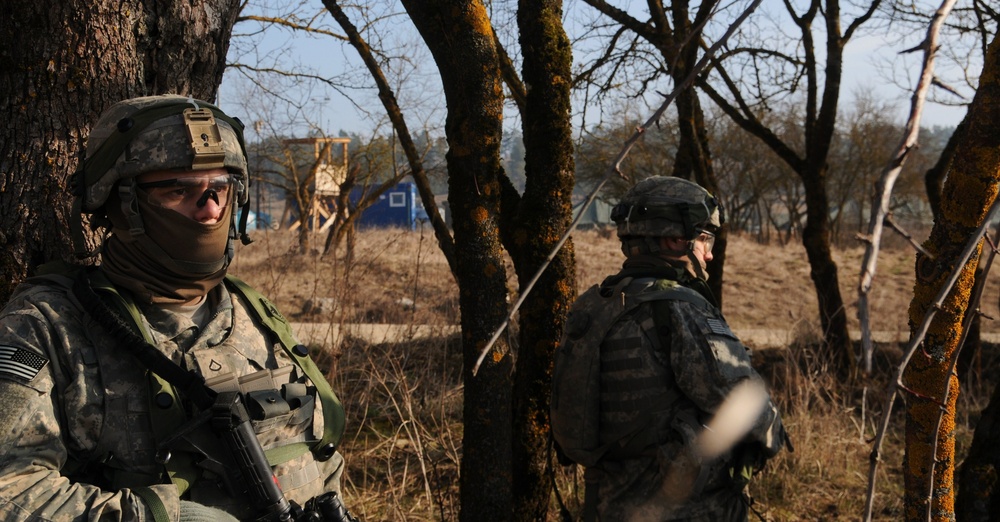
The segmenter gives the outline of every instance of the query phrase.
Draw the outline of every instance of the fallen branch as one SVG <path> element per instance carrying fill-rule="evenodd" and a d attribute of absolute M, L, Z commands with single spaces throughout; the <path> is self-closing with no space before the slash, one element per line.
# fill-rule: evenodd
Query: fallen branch
<path fill-rule="evenodd" d="M 885 222 L 886 224 L 909 242 L 913 248 L 923 255 L 933 260 L 935 256 L 931 254 L 921 245 L 907 232 L 899 225 L 895 221 L 892 214 L 890 213 L 885 216 Z"/>
<path fill-rule="evenodd" d="M 950 363 L 949 374 L 955 374 L 960 354 L 968 336 L 971 324 L 978 313 L 979 304 L 984 290 L 987 277 L 997 252 L 996 242 L 1000 240 L 1000 226 L 996 234 L 997 240 L 991 240 L 987 235 L 986 239 L 990 246 L 981 274 L 977 279 L 971 292 L 962 326 L 962 330 L 956 349 L 953 353 Z M 942 410 L 937 422 L 932 446 L 933 450 L 930 454 L 928 464 L 930 471 L 929 476 L 933 477 L 936 464 L 936 455 L 941 425 L 946 411 Z M 951 389 L 951 378 L 945 380 L 945 386 L 941 396 L 943 401 L 947 401 Z M 928 485 L 928 498 L 932 497 L 933 480 Z M 928 519 L 930 519 L 931 503 L 927 503 Z"/>

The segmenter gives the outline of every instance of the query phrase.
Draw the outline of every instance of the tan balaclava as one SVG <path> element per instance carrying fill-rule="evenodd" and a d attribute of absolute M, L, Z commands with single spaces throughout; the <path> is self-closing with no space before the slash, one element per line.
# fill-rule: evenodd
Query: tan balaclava
<path fill-rule="evenodd" d="M 237 236 L 237 207 L 246 204 L 248 179 L 241 124 L 211 104 L 181 96 L 167 95 L 131 99 L 115 104 L 102 115 L 90 134 L 84 166 L 77 178 L 78 204 L 82 212 L 94 214 L 99 223 L 102 211 L 110 225 L 102 249 L 102 270 L 111 282 L 130 291 L 142 302 L 165 303 L 183 303 L 204 295 L 222 280 L 234 254 L 234 240 Z M 234 185 L 220 221 L 213 224 L 200 223 L 180 213 L 150 203 L 146 193 L 137 187 L 136 177 L 143 173 L 169 171 L 186 172 L 224 168 L 233 175 Z"/>

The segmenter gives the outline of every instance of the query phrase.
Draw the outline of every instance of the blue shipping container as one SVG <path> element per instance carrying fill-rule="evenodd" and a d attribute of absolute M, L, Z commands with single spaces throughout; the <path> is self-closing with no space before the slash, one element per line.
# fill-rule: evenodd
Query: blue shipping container
<path fill-rule="evenodd" d="M 413 230 L 420 220 L 426 220 L 427 216 L 420 202 L 415 183 L 411 182 L 401 182 L 379 196 L 377 200 L 363 210 L 355 222 L 358 228 L 392 227 L 393 226 L 407 228 Z M 349 198 L 352 211 L 356 208 L 366 189 L 360 187 L 352 190 Z"/>

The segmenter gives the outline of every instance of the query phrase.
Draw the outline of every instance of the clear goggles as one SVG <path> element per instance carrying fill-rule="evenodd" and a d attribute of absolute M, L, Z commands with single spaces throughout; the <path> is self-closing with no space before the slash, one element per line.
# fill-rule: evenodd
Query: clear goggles
<path fill-rule="evenodd" d="M 701 230 L 698 236 L 695 237 L 695 241 L 699 240 L 703 242 L 705 246 L 705 251 L 710 252 L 713 250 L 716 239 L 716 235 L 713 233 L 706 230 Z"/>
<path fill-rule="evenodd" d="M 137 187 L 147 194 L 149 203 L 168 209 L 189 208 L 203 208 L 210 199 L 221 207 L 226 207 L 231 198 L 235 181 L 235 176 L 230 174 L 209 176 L 193 176 L 169 179 L 151 182 L 137 183 Z"/>

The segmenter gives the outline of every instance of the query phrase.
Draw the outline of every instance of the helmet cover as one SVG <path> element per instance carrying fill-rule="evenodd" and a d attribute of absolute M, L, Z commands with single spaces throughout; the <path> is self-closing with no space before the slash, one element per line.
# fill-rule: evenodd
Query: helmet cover
<path fill-rule="evenodd" d="M 611 218 L 616 223 L 619 238 L 648 237 L 676 237 L 691 240 L 703 231 L 715 232 L 724 222 L 723 208 L 713 195 L 697 184 L 677 177 L 654 176 L 641 181 L 627 191 L 620 201 L 612 210 Z"/>
<path fill-rule="evenodd" d="M 85 160 L 77 182 L 83 212 L 94 212 L 103 206 L 115 184 L 121 180 L 133 178 L 143 173 L 168 170 L 186 171 L 225 168 L 238 176 L 239 182 L 236 204 L 241 205 L 247 201 L 249 184 L 242 123 L 228 116 L 215 106 L 206 102 L 178 95 L 162 95 L 129 99 L 117 103 L 104 112 L 92 129 L 88 140 Z"/>

